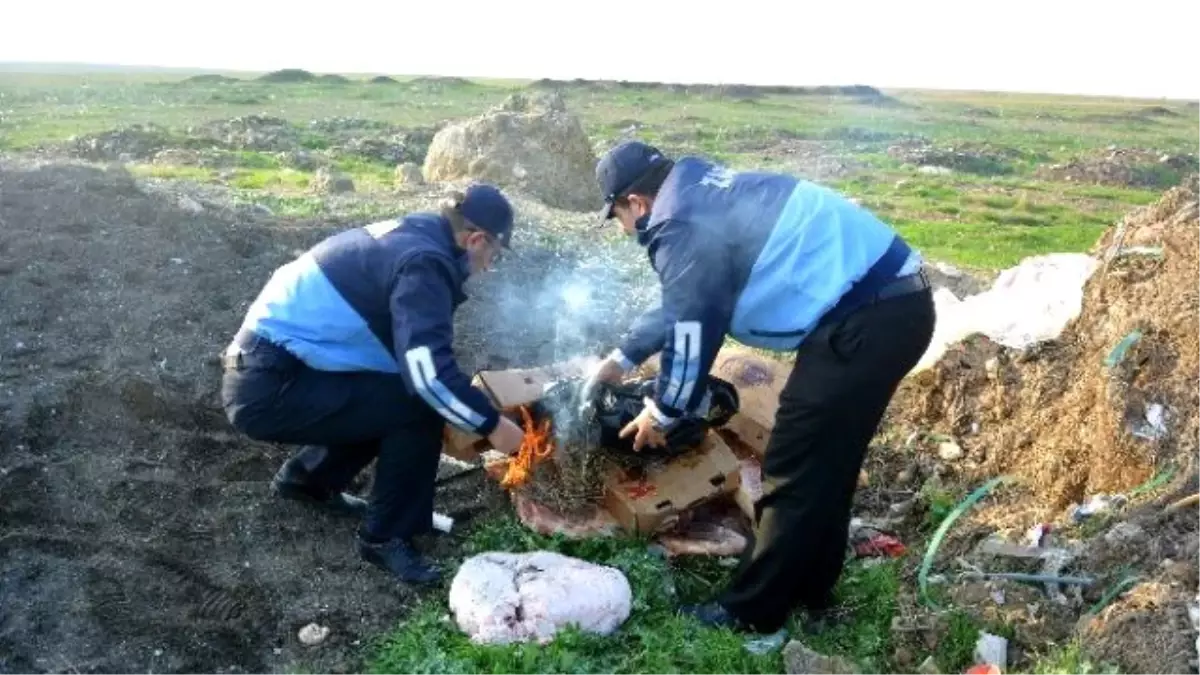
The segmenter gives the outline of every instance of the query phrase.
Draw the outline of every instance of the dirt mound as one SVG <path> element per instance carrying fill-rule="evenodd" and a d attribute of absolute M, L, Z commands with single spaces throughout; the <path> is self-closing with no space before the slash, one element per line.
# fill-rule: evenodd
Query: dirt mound
<path fill-rule="evenodd" d="M 154 124 L 136 124 L 100 133 L 74 137 L 67 140 L 66 145 L 67 152 L 73 156 L 95 161 L 108 161 L 122 159 L 143 159 L 151 157 L 157 152 L 172 146 L 172 138 L 169 130 Z"/>
<path fill-rule="evenodd" d="M 1034 175 L 1041 179 L 1119 186 L 1164 189 L 1180 184 L 1184 176 L 1197 170 L 1197 156 L 1193 154 L 1166 154 L 1146 149 L 1110 147 L 1106 150 L 1092 153 L 1072 159 L 1066 162 L 1039 166 Z"/>
<path fill-rule="evenodd" d="M 480 117 L 445 127 L 432 139 L 423 167 L 426 180 L 447 181 L 469 178 L 484 180 L 526 192 L 551 207 L 579 211 L 598 210 L 603 202 L 593 176 L 597 159 L 578 118 L 567 111 L 562 98 L 553 94 L 543 96 L 514 94 L 503 103 Z"/>
<path fill-rule="evenodd" d="M 1036 512 L 1008 510 L 1015 524 L 1051 520 L 1066 507 L 1096 493 L 1126 491 L 1146 481 L 1167 464 L 1176 463 L 1190 478 L 1197 449 L 1198 304 L 1196 281 L 1198 274 L 1197 182 L 1193 175 L 1185 185 L 1167 192 L 1158 203 L 1133 212 L 1097 242 L 1096 253 L 1105 263 L 1086 284 L 1082 311 L 1058 339 L 1018 353 L 979 337 L 951 348 L 934 368 L 906 382 L 892 410 L 920 428 L 952 435 L 966 452 L 966 460 L 955 468 L 971 481 L 1007 473 L 1021 479 L 1029 494 L 1023 506 Z"/>
<path fill-rule="evenodd" d="M 242 217 L 213 206 L 183 208 L 179 195 L 147 193 L 123 170 L 0 161 L 0 395 L 0 578 L 4 596 L 0 636 L 0 672 L 276 672 L 303 667 L 321 672 L 361 669 L 359 640 L 380 633 L 402 616 L 410 593 L 360 562 L 353 548 L 354 525 L 273 500 L 266 487 L 287 449 L 249 442 L 231 433 L 220 409 L 218 355 L 239 323 L 245 306 L 276 267 L 332 230 Z M 299 628 L 313 621 L 332 627 L 331 637 L 318 649 L 303 648 L 296 638 Z M 451 510 L 444 500 L 492 495 L 480 480 L 451 495 L 439 494 L 439 509 Z M 433 548 L 435 558 L 453 551 L 443 545 Z"/>
<path fill-rule="evenodd" d="M 976 175 L 993 176 L 1013 173 L 1012 161 L 1023 158 L 1022 152 L 1009 148 L 997 148 L 984 145 L 978 146 L 938 147 L 918 142 L 892 145 L 886 150 L 889 156 L 902 162 L 920 167 L 939 167 Z"/>
<path fill-rule="evenodd" d="M 311 82 L 316 80 L 317 76 L 307 70 L 299 69 L 282 69 L 265 74 L 258 78 L 259 81 L 270 83 L 296 83 Z"/>
<path fill-rule="evenodd" d="M 299 130 L 285 119 L 262 115 L 248 115 L 210 123 L 202 127 L 192 127 L 187 130 L 189 136 L 208 139 L 224 147 L 239 150 L 266 151 L 283 151 L 295 149 L 298 145 L 300 139 Z"/>
<path fill-rule="evenodd" d="M 393 78 L 386 76 L 381 75 L 371 78 L 369 81 L 370 84 L 391 84 L 389 85 L 399 84 L 399 82 Z"/>
<path fill-rule="evenodd" d="M 239 79 L 217 74 L 203 74 L 190 77 L 183 81 L 187 83 L 208 84 L 223 84 L 240 82 Z"/>

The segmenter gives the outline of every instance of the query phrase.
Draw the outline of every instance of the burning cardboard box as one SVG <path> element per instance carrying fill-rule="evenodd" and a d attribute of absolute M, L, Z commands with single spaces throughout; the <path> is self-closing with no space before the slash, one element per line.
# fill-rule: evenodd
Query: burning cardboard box
<path fill-rule="evenodd" d="M 585 416 L 577 396 L 586 362 L 550 368 L 479 373 L 479 382 L 503 410 L 516 411 L 527 433 L 522 449 L 502 467 L 492 464 L 488 473 L 498 477 L 505 487 L 520 493 L 523 498 L 538 500 L 557 490 L 568 494 L 556 507 L 561 511 L 571 502 L 594 510 L 597 505 L 609 512 L 626 531 L 650 534 L 668 527 L 678 515 L 717 497 L 737 491 L 740 477 L 738 460 L 726 442 L 709 428 L 725 423 L 737 408 L 737 392 L 731 384 L 714 379 L 714 404 L 707 418 L 692 421 L 673 432 L 666 449 L 646 449 L 636 453 L 629 447 L 630 439 L 618 439 L 617 432 L 639 409 L 648 381 L 608 388 Z M 539 470 L 550 471 L 550 475 L 536 476 Z"/>
<path fill-rule="evenodd" d="M 594 357 L 581 357 L 543 368 L 497 371 L 481 371 L 474 376 L 472 384 L 487 394 L 494 405 L 519 422 L 519 408 L 538 399 L 548 385 L 559 379 L 570 377 L 581 377 L 598 359 Z M 486 439 L 475 434 L 463 431 L 447 423 L 443 435 L 443 453 L 460 461 L 471 462 L 479 459 L 482 452 L 488 448 Z"/>

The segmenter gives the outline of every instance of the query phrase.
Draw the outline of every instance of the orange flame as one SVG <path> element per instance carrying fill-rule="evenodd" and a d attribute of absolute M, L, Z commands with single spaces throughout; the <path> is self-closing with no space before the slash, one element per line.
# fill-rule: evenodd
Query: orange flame
<path fill-rule="evenodd" d="M 524 422 L 524 434 L 523 441 L 516 455 L 509 461 L 506 473 L 501 481 L 501 486 L 507 489 L 525 484 L 531 478 L 533 466 L 552 455 L 554 449 L 553 440 L 550 436 L 550 419 L 544 420 L 539 429 L 535 426 L 527 407 L 521 406 L 521 411 Z"/>

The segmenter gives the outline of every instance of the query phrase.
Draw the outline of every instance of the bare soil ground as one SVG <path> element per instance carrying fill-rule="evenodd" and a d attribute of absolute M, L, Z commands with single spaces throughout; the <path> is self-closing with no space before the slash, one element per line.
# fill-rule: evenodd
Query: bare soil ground
<path fill-rule="evenodd" d="M 0 162 L 0 472 L 0 584 L 5 602 L 0 617 L 0 672 L 257 672 L 282 670 L 299 661 L 318 669 L 354 669 L 364 651 L 359 640 L 385 632 L 401 617 L 412 593 L 359 561 L 353 547 L 354 523 L 326 517 L 270 497 L 269 481 L 288 449 L 250 442 L 231 434 L 218 402 L 218 356 L 240 321 L 243 308 L 274 268 L 329 229 L 261 218 L 254 221 L 214 207 L 195 213 L 169 196 L 145 193 L 123 169 Z M 438 497 L 445 511 L 482 506 L 497 495 L 479 480 L 462 482 Z M 332 627 L 332 634 L 319 651 L 304 651 L 296 636 L 299 628 L 313 621 Z M 432 541 L 435 557 L 454 547 Z"/>

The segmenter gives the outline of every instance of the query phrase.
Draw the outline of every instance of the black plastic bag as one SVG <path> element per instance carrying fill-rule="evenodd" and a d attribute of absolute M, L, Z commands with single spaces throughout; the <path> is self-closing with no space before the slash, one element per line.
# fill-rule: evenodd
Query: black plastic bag
<path fill-rule="evenodd" d="M 592 406 L 581 408 L 580 391 L 584 381 L 580 379 L 563 380 L 550 386 L 534 408 L 535 416 L 551 415 L 559 448 L 601 449 L 612 457 L 640 464 L 670 459 L 683 454 L 701 444 L 710 429 L 722 426 L 738 411 L 740 401 L 737 390 L 731 383 L 710 375 L 707 383 L 709 407 L 704 417 L 688 416 L 675 425 L 667 435 L 665 447 L 644 447 L 638 453 L 633 450 L 633 437 L 622 439 L 619 432 L 642 412 L 645 398 L 653 396 L 655 384 L 654 378 L 619 384 L 602 383 Z"/>

